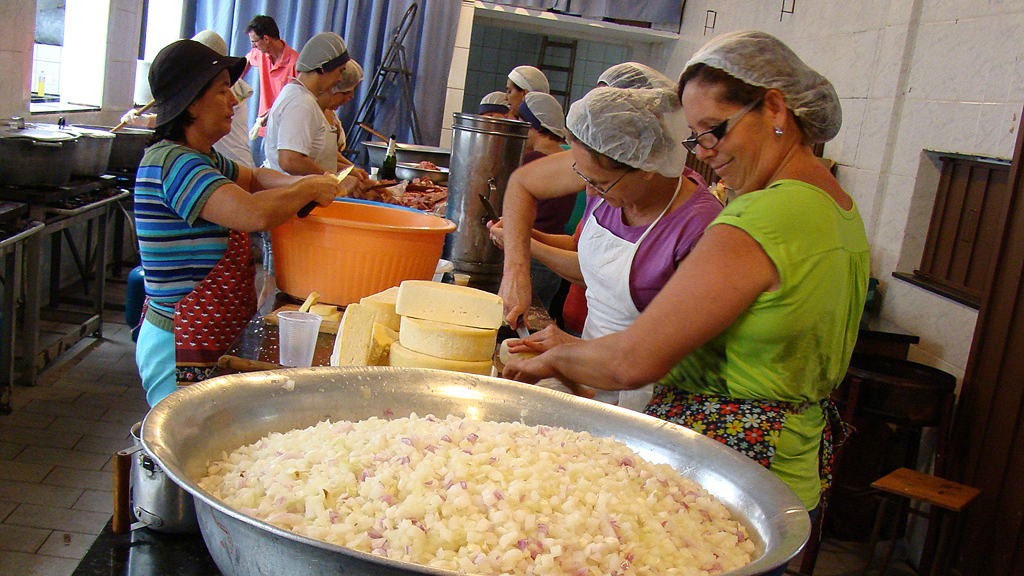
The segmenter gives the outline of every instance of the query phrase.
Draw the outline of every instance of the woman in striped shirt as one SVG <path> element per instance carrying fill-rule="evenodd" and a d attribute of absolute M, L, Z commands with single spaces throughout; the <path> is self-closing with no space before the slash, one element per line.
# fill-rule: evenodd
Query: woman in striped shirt
<path fill-rule="evenodd" d="M 256 312 L 255 272 L 248 232 L 269 230 L 294 216 L 307 202 L 329 205 L 336 196 L 348 194 L 364 186 L 360 179 L 350 177 L 339 183 L 332 176 L 291 177 L 269 169 L 249 169 L 223 157 L 213 145 L 230 131 L 235 99 L 230 89 L 245 67 L 245 59 L 223 56 L 197 42 L 182 39 L 164 48 L 154 60 L 149 78 L 157 115 L 156 142 L 147 149 L 136 174 L 135 215 L 147 296 L 147 308 L 138 338 L 136 359 L 150 406 L 175 390 L 176 384 L 202 380 Z"/>

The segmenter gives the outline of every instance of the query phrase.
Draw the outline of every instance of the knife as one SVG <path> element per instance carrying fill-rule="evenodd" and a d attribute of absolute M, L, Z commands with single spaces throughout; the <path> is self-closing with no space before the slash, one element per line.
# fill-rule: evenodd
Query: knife
<path fill-rule="evenodd" d="M 521 314 L 517 320 L 517 326 L 516 330 L 518 335 L 522 339 L 528 338 L 530 336 L 530 332 L 525 323 L 525 316 Z"/>
<path fill-rule="evenodd" d="M 500 218 L 500 217 L 486 196 L 481 193 L 477 193 L 485 210 L 486 216 L 482 223 L 485 227 L 488 221 L 493 221 L 497 222 Z"/>
<path fill-rule="evenodd" d="M 297 216 L 300 218 L 305 218 L 317 205 L 316 201 L 311 201 L 298 211 Z M 339 183 L 352 172 L 355 166 L 354 165 L 350 165 L 337 174 L 333 176 Z"/>

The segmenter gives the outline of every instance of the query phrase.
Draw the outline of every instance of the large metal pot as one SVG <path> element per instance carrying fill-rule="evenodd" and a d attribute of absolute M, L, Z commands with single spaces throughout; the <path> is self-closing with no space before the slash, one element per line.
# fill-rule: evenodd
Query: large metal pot
<path fill-rule="evenodd" d="M 72 171 L 72 162 L 78 142 L 78 137 L 72 134 L 56 130 L 44 129 L 22 123 L 18 126 L 9 126 L 0 128 L 0 183 L 10 186 L 49 187 L 57 187 L 66 185 L 70 179 Z"/>
<path fill-rule="evenodd" d="M 153 131 L 141 128 L 125 127 L 113 133 L 115 137 L 112 146 L 107 170 L 113 171 L 128 170 L 132 171 L 136 170 L 153 135 Z M 94 125 L 75 125 L 74 127 L 88 128 L 98 130 L 109 131 L 111 127 Z"/>
<path fill-rule="evenodd" d="M 199 530 L 194 501 L 191 495 L 173 482 L 143 450 L 139 449 L 132 454 L 131 474 L 132 508 L 140 523 L 132 528 L 145 527 L 167 533 L 193 533 Z M 141 448 L 140 433 L 142 422 L 132 425 L 131 432 L 135 445 Z"/>
<path fill-rule="evenodd" d="M 721 444 L 686 428 L 632 411 L 542 388 L 495 378 L 424 369 L 316 367 L 224 376 L 183 387 L 160 402 L 146 417 L 142 431 L 143 446 L 167 475 L 195 497 L 200 526 L 209 551 L 225 575 L 329 574 L 390 575 L 455 573 L 388 559 L 300 536 L 253 518 L 227 506 L 197 486 L 211 460 L 271 433 L 306 427 L 325 419 L 356 421 L 372 417 L 404 417 L 413 412 L 444 417 L 450 414 L 494 421 L 520 421 L 529 425 L 556 425 L 622 441 L 650 461 L 667 464 L 701 484 L 745 524 L 760 553 L 752 563 L 729 576 L 759 574 L 785 563 L 797 553 L 809 535 L 810 523 L 806 510 L 793 492 L 765 468 Z"/>
<path fill-rule="evenodd" d="M 453 158 L 450 170 L 446 217 L 456 223 L 458 229 L 446 239 L 443 257 L 453 262 L 457 271 L 470 273 L 472 285 L 485 289 L 495 289 L 499 286 L 502 270 L 503 252 L 491 242 L 486 224 L 488 217 L 480 196 L 484 196 L 500 213 L 506 185 L 511 174 L 520 165 L 530 125 L 523 121 L 493 118 L 470 114 L 454 113 L 453 132 Z"/>
<path fill-rule="evenodd" d="M 113 144 L 115 140 L 115 135 L 106 130 L 100 130 L 77 126 L 73 126 L 65 129 L 79 138 L 78 146 L 73 156 L 71 172 L 72 176 L 96 177 L 106 174 Z"/>

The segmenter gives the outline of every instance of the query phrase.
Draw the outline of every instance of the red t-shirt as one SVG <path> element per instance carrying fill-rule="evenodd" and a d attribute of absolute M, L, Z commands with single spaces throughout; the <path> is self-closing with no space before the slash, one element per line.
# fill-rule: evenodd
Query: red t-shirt
<path fill-rule="evenodd" d="M 281 57 L 276 62 L 272 62 L 269 55 L 254 47 L 245 57 L 251 66 L 258 68 L 260 90 L 258 112 L 259 116 L 265 115 L 271 108 L 277 96 L 290 79 L 297 76 L 296 65 L 299 53 L 285 44 Z M 259 129 L 259 136 L 265 136 L 265 126 Z"/>

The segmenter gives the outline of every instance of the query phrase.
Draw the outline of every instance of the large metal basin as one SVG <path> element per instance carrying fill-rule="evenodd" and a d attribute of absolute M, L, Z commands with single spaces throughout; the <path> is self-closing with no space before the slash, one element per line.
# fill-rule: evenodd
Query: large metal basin
<path fill-rule="evenodd" d="M 521 421 L 530 425 L 555 425 L 621 440 L 648 460 L 668 464 L 705 487 L 743 522 L 762 553 L 752 564 L 727 574 L 732 576 L 758 574 L 784 564 L 797 553 L 809 534 L 809 517 L 797 496 L 771 473 L 740 454 L 691 430 L 645 415 L 555 391 L 494 378 L 421 369 L 319 367 L 223 376 L 186 387 L 167 397 L 149 412 L 142 427 L 142 444 L 166 474 L 194 496 L 201 529 L 208 548 L 221 571 L 228 575 L 335 574 L 386 575 L 428 574 L 453 576 L 457 573 L 390 560 L 300 536 L 255 519 L 230 508 L 197 487 L 196 481 L 203 476 L 208 462 L 274 431 L 283 432 L 328 419 L 362 420 L 371 417 L 403 417 L 412 412 L 442 417 L 451 414 L 490 421 Z"/>

